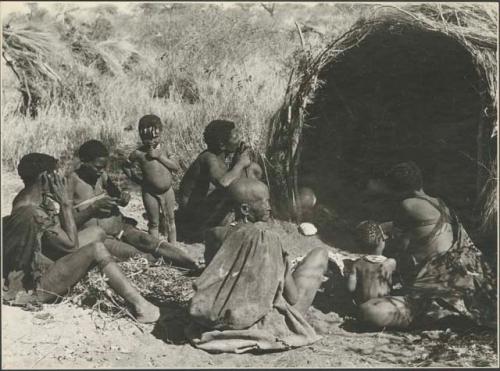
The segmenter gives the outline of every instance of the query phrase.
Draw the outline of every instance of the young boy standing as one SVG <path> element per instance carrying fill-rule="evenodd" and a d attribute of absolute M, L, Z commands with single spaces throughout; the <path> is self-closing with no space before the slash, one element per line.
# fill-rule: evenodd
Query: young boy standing
<path fill-rule="evenodd" d="M 179 166 L 177 162 L 165 156 L 161 149 L 160 140 L 162 129 L 162 124 L 160 118 L 155 115 L 145 115 L 139 121 L 138 130 L 143 145 L 130 154 L 129 161 L 123 169 L 127 176 L 141 186 L 144 206 L 148 217 L 148 231 L 153 237 L 158 237 L 160 233 L 164 235 L 167 232 L 169 242 L 174 243 L 177 241 L 174 211 L 175 203 L 175 195 L 172 186 L 172 176 L 171 171 L 175 172 L 179 170 Z M 139 164 L 143 176 L 137 175 L 132 168 L 133 163 Z"/>

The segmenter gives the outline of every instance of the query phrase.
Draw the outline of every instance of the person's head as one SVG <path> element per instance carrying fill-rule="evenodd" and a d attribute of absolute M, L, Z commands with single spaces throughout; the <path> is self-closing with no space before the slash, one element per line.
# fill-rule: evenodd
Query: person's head
<path fill-rule="evenodd" d="M 162 124 L 161 120 L 158 116 L 150 114 L 142 117 L 139 121 L 138 128 L 140 137 L 144 145 L 150 147 L 155 148 L 159 145 L 161 136 L 162 128 Z"/>
<path fill-rule="evenodd" d="M 404 193 L 422 190 L 423 184 L 422 173 L 420 169 L 413 161 L 399 163 L 393 166 L 385 173 L 384 182 L 392 191 L 399 193 Z"/>
<path fill-rule="evenodd" d="M 241 141 L 239 133 L 234 122 L 223 120 L 213 120 L 206 127 L 203 134 L 205 143 L 210 151 L 217 152 L 226 151 L 224 152 L 232 153 L 236 152 L 240 145 Z"/>
<path fill-rule="evenodd" d="M 362 222 L 357 225 L 355 230 L 356 238 L 365 253 L 373 255 L 382 255 L 385 245 L 386 237 L 380 224 L 376 222 L 371 220 L 367 220 Z"/>
<path fill-rule="evenodd" d="M 89 140 L 80 147 L 78 151 L 78 156 L 81 160 L 82 164 L 88 171 L 91 176 L 95 178 L 99 178 L 107 166 L 109 158 L 109 153 L 105 145 L 101 142 L 97 140 Z"/>
<path fill-rule="evenodd" d="M 270 197 L 268 187 L 262 182 L 254 179 L 246 178 L 241 178 L 230 185 L 228 189 L 229 194 L 234 204 L 237 218 L 253 222 L 264 221 L 268 221 L 271 215 Z"/>
<path fill-rule="evenodd" d="M 314 192 L 311 188 L 305 187 L 299 187 L 297 195 L 297 201 L 296 199 L 297 204 L 300 208 L 301 213 L 308 216 L 311 214 L 317 202 L 316 196 Z"/>
<path fill-rule="evenodd" d="M 31 186 L 39 182 L 43 186 L 41 179 L 41 175 L 44 174 L 55 173 L 58 168 L 58 160 L 50 155 L 39 153 L 31 153 L 22 157 L 18 165 L 17 169 L 18 173 L 26 187 Z"/>

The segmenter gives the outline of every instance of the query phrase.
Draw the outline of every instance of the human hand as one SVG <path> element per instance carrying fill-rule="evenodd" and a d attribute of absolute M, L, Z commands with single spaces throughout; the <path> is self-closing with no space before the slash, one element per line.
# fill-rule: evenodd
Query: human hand
<path fill-rule="evenodd" d="M 121 193 L 121 196 L 119 201 L 118 204 L 123 207 L 127 206 L 131 199 L 131 196 L 129 192 L 125 192 L 125 191 Z"/>
<path fill-rule="evenodd" d="M 92 206 L 97 213 L 101 215 L 110 215 L 112 212 L 117 206 L 117 204 L 118 200 L 109 196 L 106 196 L 96 201 L 92 204 Z"/>
<path fill-rule="evenodd" d="M 249 149 L 247 148 L 240 154 L 239 155 L 237 160 L 237 164 L 244 168 L 249 167 L 252 162 L 250 158 L 250 156 Z"/>
<path fill-rule="evenodd" d="M 149 147 L 147 151 L 147 155 L 152 159 L 156 159 L 160 157 L 161 155 L 161 153 L 160 149 L 157 148 Z"/>
<path fill-rule="evenodd" d="M 62 176 L 57 173 L 47 173 L 43 175 L 42 182 L 48 185 L 49 191 L 53 199 L 62 206 L 70 205 L 70 200 L 67 194 L 66 179 Z"/>

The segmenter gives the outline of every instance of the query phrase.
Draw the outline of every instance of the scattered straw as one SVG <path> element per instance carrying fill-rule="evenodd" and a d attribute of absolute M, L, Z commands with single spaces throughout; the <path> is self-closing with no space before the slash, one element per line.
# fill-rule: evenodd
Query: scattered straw
<path fill-rule="evenodd" d="M 181 306 L 186 306 L 193 294 L 192 284 L 195 278 L 187 276 L 184 271 L 166 264 L 161 260 L 151 264 L 144 257 L 136 257 L 124 262 L 118 263 L 124 274 L 146 299 L 158 305 L 168 302 L 173 302 Z M 99 317 L 101 312 L 118 317 L 127 316 L 133 318 L 125 301 L 111 289 L 107 283 L 107 278 L 95 267 L 85 278 L 72 288 L 70 292 L 66 295 L 65 300 L 84 307 L 92 307 Z"/>

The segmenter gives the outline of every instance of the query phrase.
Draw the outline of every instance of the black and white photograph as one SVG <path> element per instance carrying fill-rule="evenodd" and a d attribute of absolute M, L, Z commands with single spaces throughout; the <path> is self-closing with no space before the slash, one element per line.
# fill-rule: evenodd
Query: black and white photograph
<path fill-rule="evenodd" d="M 499 368 L 498 353 L 498 53 L 498 2 L 160 2 L 43 2 L 1 1 L 1 250 L 2 256 L 1 369 L 37 369 L 404 368 Z"/>

